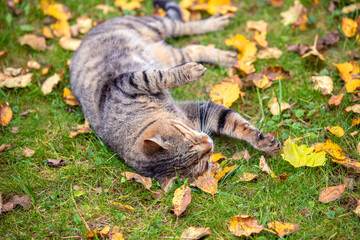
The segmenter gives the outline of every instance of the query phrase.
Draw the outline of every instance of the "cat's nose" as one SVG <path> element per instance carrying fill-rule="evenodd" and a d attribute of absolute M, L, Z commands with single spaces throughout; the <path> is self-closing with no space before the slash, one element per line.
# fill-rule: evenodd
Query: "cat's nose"
<path fill-rule="evenodd" d="M 207 136 L 203 136 L 205 137 L 202 137 L 202 140 L 199 145 L 200 145 L 203 150 L 204 153 L 207 153 L 212 152 L 213 148 L 213 144 L 211 139 Z"/>

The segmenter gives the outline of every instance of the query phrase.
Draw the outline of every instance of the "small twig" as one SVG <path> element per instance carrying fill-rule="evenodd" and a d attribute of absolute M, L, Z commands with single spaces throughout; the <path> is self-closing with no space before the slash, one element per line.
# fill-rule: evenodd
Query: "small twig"
<path fill-rule="evenodd" d="M 88 232 L 91 232 L 91 230 L 89 226 L 81 214 L 79 210 L 75 200 L 72 194 L 72 193 L 71 191 L 71 196 L 77 211 L 86 227 Z M 72 189 L 72 184 L 71 187 L 70 189 Z"/>
<path fill-rule="evenodd" d="M 338 216 L 338 218 L 339 218 L 349 215 L 353 213 L 351 210 L 350 212 L 348 212 Z"/>
<path fill-rule="evenodd" d="M 59 237 L 62 239 L 66 239 L 75 238 L 79 238 L 79 239 L 83 237 L 81 236 L 69 236 L 67 237 Z"/>
<path fill-rule="evenodd" d="M 174 239 L 174 237 L 158 237 L 158 239 Z"/>

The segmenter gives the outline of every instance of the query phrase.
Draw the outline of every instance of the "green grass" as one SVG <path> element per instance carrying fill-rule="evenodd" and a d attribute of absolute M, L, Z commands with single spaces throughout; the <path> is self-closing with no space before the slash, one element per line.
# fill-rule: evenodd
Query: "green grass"
<path fill-rule="evenodd" d="M 18 6 L 26 14 L 15 17 L 2 1 L 0 5 L 0 50 L 7 49 L 8 53 L 0 58 L 0 65 L 8 67 L 23 67 L 30 57 L 50 68 L 50 73 L 45 77 L 35 70 L 32 83 L 27 88 L 17 89 L 0 88 L 0 103 L 8 102 L 15 114 L 9 125 L 0 129 L 0 144 L 12 144 L 10 149 L 0 153 L 0 189 L 4 203 L 14 195 L 29 195 L 33 205 L 28 211 L 18 207 L 12 212 L 3 213 L 0 217 L 0 239 L 58 239 L 69 236 L 84 236 L 88 231 L 76 210 L 72 197 L 72 186 L 78 186 L 85 194 L 75 198 L 77 206 L 90 227 L 100 229 L 106 225 L 118 226 L 126 239 L 153 239 L 179 236 L 187 226 L 211 227 L 213 233 L 209 239 L 237 239 L 228 229 L 229 221 L 233 216 L 241 214 L 251 215 L 264 225 L 273 220 L 300 224 L 300 230 L 296 233 L 288 235 L 287 239 L 360 239 L 360 226 L 359 217 L 352 213 L 360 196 L 360 176 L 328 160 L 325 166 L 313 168 L 294 168 L 277 154 L 265 158 L 276 175 L 286 172 L 292 176 L 285 182 L 278 182 L 259 169 L 259 157 L 264 153 L 254 150 L 248 143 L 221 136 L 215 136 L 215 152 L 220 152 L 229 157 L 236 152 L 248 149 L 252 157 L 249 162 L 242 160 L 227 160 L 227 165 L 238 164 L 237 168 L 219 183 L 219 191 L 214 197 L 192 187 L 192 201 L 184 213 L 178 218 L 171 212 L 173 191 L 181 184 L 176 184 L 164 198 L 154 201 L 151 193 L 135 182 L 125 181 L 121 174 L 125 171 L 131 171 L 94 133 L 80 135 L 72 140 L 69 136 L 69 130 L 85 120 L 79 107 L 71 107 L 62 101 L 63 87 L 69 87 L 69 76 L 66 63 L 74 53 L 62 49 L 56 40 L 47 40 L 48 50 L 40 52 L 19 44 L 17 39 L 26 33 L 20 30 L 20 24 L 31 24 L 34 28 L 34 32 L 40 34 L 45 16 L 36 6 L 38 1 L 22 1 Z M 352 136 L 348 133 L 359 129 L 351 126 L 351 121 L 358 115 L 342 111 L 352 103 L 352 95 L 347 93 L 339 106 L 329 106 L 327 102 L 330 96 L 324 96 L 313 89 L 312 76 L 326 70 L 334 81 L 334 94 L 338 94 L 344 85 L 332 63 L 350 61 L 350 52 L 360 49 L 354 38 L 341 40 L 336 46 L 326 51 L 324 63 L 301 58 L 296 54 L 285 50 L 290 43 L 312 44 L 316 33 L 321 37 L 334 29 L 340 29 L 342 12 L 328 13 L 326 9 L 329 1 L 321 1 L 319 8 L 312 8 L 309 0 L 303 1 L 309 11 L 308 15 L 317 20 L 304 32 L 285 27 L 281 23 L 280 12 L 285 11 L 293 4 L 288 0 L 279 10 L 259 1 L 237 1 L 239 11 L 230 26 L 225 30 L 205 35 L 168 40 L 177 47 L 191 43 L 212 44 L 227 50 L 224 40 L 238 33 L 243 34 L 250 39 L 253 33 L 245 33 L 245 21 L 263 19 L 269 23 L 268 40 L 270 46 L 281 48 L 283 54 L 280 59 L 258 60 L 254 64 L 258 73 L 265 67 L 280 65 L 291 72 L 292 78 L 273 85 L 267 89 L 247 88 L 243 102 L 240 98 L 231 107 L 251 120 L 250 121 L 265 132 L 275 131 L 278 139 L 283 141 L 290 137 L 300 137 L 310 133 L 310 137 L 304 138 L 303 143 L 309 145 L 329 139 L 340 145 L 348 157 L 360 159 L 356 147 L 359 141 L 359 135 Z M 208 70 L 204 78 L 194 83 L 173 89 L 172 94 L 176 100 L 209 100 L 204 88 L 218 83 L 228 75 L 226 70 L 207 65 Z M 67 0 L 63 1 L 71 10 L 73 17 L 69 22 L 74 23 L 76 18 L 86 13 L 94 20 L 105 20 L 122 13 L 112 13 L 104 15 L 94 8 L 99 3 L 113 4 L 113 1 L 92 0 L 81 3 Z M 324 187 L 338 185 L 344 182 L 345 177 L 354 178 L 354 189 L 348 189 L 340 199 L 326 204 L 317 201 L 319 193 Z M 281 118 L 272 116 L 267 106 L 272 97 L 279 96 L 280 91 L 284 102 L 297 103 L 283 113 Z M 59 72 L 63 67 L 65 72 L 62 80 L 49 95 L 44 96 L 39 85 L 45 78 Z M 258 181 L 249 183 L 235 183 L 243 171 L 259 174 Z M 344 137 L 338 138 L 323 130 L 325 126 L 340 126 L 347 131 Z M 68 165 L 60 168 L 51 168 L 46 165 L 47 158 L 67 160 Z M 135 211 L 125 212 L 111 205 L 109 200 L 116 200 L 133 206 Z M 262 232 L 252 238 L 265 239 L 278 239 L 274 234 Z M 151 1 L 145 1 L 143 9 L 146 15 L 152 13 Z M 36 151 L 32 157 L 24 157 L 21 153 L 27 147 Z M 110 189 L 108 193 L 93 193 L 99 187 Z M 36 111 L 26 116 L 18 116 L 22 112 L 30 109 Z M 19 133 L 15 134 L 11 132 L 12 127 L 19 127 Z M 152 190 L 161 189 L 154 180 Z M 327 212 L 334 212 L 335 218 L 328 218 Z M 259 99 L 264 107 L 264 118 L 261 111 Z M 354 19 L 360 12 L 349 14 Z"/>

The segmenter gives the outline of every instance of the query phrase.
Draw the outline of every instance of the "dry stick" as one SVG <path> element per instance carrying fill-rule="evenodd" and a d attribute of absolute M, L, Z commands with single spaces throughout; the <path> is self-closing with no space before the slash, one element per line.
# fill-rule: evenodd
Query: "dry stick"
<path fill-rule="evenodd" d="M 90 231 L 91 233 L 91 230 L 89 226 L 81 214 L 78 208 L 75 200 L 72 194 L 72 193 L 71 191 L 71 196 L 77 211 L 86 227 L 89 233 Z M 72 186 L 71 184 L 71 188 L 72 190 Z"/>
<path fill-rule="evenodd" d="M 69 236 L 67 237 L 61 237 L 59 238 L 64 239 L 77 238 L 82 238 L 82 236 Z"/>

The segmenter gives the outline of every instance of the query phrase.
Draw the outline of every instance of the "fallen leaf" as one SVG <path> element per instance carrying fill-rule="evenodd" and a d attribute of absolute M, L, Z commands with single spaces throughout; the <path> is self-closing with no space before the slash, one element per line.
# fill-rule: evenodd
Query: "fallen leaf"
<path fill-rule="evenodd" d="M 269 48 L 262 49 L 256 54 L 257 58 L 262 59 L 269 59 L 273 58 L 278 59 L 282 55 L 282 51 L 275 47 L 271 47 Z"/>
<path fill-rule="evenodd" d="M 269 108 L 272 115 L 279 115 L 280 111 L 279 108 L 279 104 L 276 98 L 275 97 L 271 99 L 268 105 Z M 290 108 L 292 106 L 287 103 L 283 102 L 281 102 L 281 112 L 283 112 L 285 110 Z"/>
<path fill-rule="evenodd" d="M 332 126 L 334 127 L 327 127 L 324 129 L 328 130 L 333 134 L 338 137 L 342 137 L 344 135 L 344 131 L 341 127 L 337 126 Z"/>
<path fill-rule="evenodd" d="M 340 36 L 337 31 L 338 30 L 335 30 L 327 34 L 322 38 L 319 41 L 318 45 L 330 46 L 335 44 L 336 43 L 340 40 Z"/>
<path fill-rule="evenodd" d="M 322 95 L 324 95 L 331 94 L 331 93 L 333 90 L 333 83 L 332 79 L 328 76 L 312 76 L 312 80 L 315 84 L 314 89 L 317 90 L 321 90 Z"/>
<path fill-rule="evenodd" d="M 141 7 L 141 4 L 142 0 L 133 0 L 129 1 L 125 0 L 115 0 L 114 5 L 121 8 L 122 10 L 126 10 L 131 11 Z"/>
<path fill-rule="evenodd" d="M 285 0 L 272 0 L 271 3 L 271 5 L 277 8 L 281 7 L 283 5 L 284 1 Z"/>
<path fill-rule="evenodd" d="M 69 11 L 68 7 L 62 4 L 56 3 L 55 1 L 51 0 L 41 0 L 39 4 L 38 3 L 38 8 L 40 8 L 46 16 L 47 15 L 51 16 L 59 20 L 63 20 L 64 21 L 68 20 L 71 16 L 71 12 Z"/>
<path fill-rule="evenodd" d="M 79 130 L 75 132 L 74 131 L 70 131 L 70 135 L 69 133 L 70 138 L 73 138 L 79 135 L 80 134 L 84 133 L 88 133 L 92 131 L 91 130 L 90 127 L 86 126 L 87 127 L 84 127 Z"/>
<path fill-rule="evenodd" d="M 45 68 L 41 70 L 41 74 L 44 75 L 45 75 L 49 72 L 49 68 Z"/>
<path fill-rule="evenodd" d="M 2 144 L 1 146 L 0 144 L 0 153 L 4 151 L 5 150 L 10 149 L 11 145 L 6 144 Z"/>
<path fill-rule="evenodd" d="M 259 159 L 260 163 L 259 161 L 259 165 L 261 169 L 261 170 L 267 173 L 273 178 L 277 178 L 277 177 L 270 168 L 266 162 L 264 157 L 262 154 L 261 157 Z"/>
<path fill-rule="evenodd" d="M 341 25 L 341 29 L 342 29 L 346 37 L 351 37 L 355 36 L 357 28 L 357 22 L 352 19 L 348 18 L 343 18 L 342 21 Z"/>
<path fill-rule="evenodd" d="M 48 27 L 44 27 L 42 30 L 42 34 L 45 38 L 50 39 L 54 38 L 54 37 L 50 28 Z"/>
<path fill-rule="evenodd" d="M 232 4 L 231 0 L 209 0 L 207 3 L 207 7 L 206 11 L 210 14 L 213 15 L 218 14 L 222 14 L 224 15 L 230 13 L 236 12 L 238 10 L 236 6 L 232 5 Z"/>
<path fill-rule="evenodd" d="M 226 107 L 230 107 L 232 104 L 234 102 L 239 98 L 240 94 L 240 90 L 237 83 L 232 83 L 226 82 L 222 82 L 219 84 L 214 85 L 210 93 L 211 101 L 225 106 Z"/>
<path fill-rule="evenodd" d="M 71 33 L 70 24 L 66 21 L 60 21 L 60 20 L 55 23 L 50 25 L 50 27 L 53 31 L 54 35 L 57 37 L 66 37 L 70 38 L 71 37 Z"/>
<path fill-rule="evenodd" d="M 7 52 L 8 54 L 8 50 L 4 49 L 6 50 L 0 50 L 0 56 L 2 56 L 6 54 Z"/>
<path fill-rule="evenodd" d="M 155 199 L 159 199 L 164 198 L 165 191 L 164 191 L 161 189 L 154 191 L 152 195 L 153 198 Z"/>
<path fill-rule="evenodd" d="M 306 14 L 307 14 L 307 9 L 305 8 L 303 8 L 300 14 L 300 15 L 295 23 L 293 24 L 292 28 L 293 30 L 298 29 L 301 31 L 303 31 L 307 29 L 307 26 L 308 18 Z"/>
<path fill-rule="evenodd" d="M 177 189 L 174 193 L 174 197 L 173 197 L 172 201 L 174 208 L 174 212 L 176 216 L 178 216 L 182 214 L 186 209 L 187 207 L 191 202 L 191 191 L 190 187 L 183 185 L 181 187 Z"/>
<path fill-rule="evenodd" d="M 21 205 L 23 208 L 25 210 L 31 207 L 31 201 L 29 196 L 25 195 L 21 197 L 17 195 L 16 195 L 11 198 L 11 200 L 7 203 L 2 205 L 2 208 L 0 208 L 0 215 L 1 213 L 1 212 L 5 212 L 13 210 L 16 206 L 17 205 Z M 0 195 L 0 203 L 1 201 L 1 193 Z M 1 207 L 1 203 L 0 205 Z"/>
<path fill-rule="evenodd" d="M 25 45 L 26 44 L 30 46 L 32 48 L 40 51 L 44 51 L 46 48 L 46 44 L 45 37 L 36 35 L 34 34 L 26 34 L 18 39 L 21 45 Z"/>
<path fill-rule="evenodd" d="M 95 7 L 95 8 L 100 10 L 104 12 L 102 13 L 106 15 L 109 12 L 117 12 L 117 9 L 109 5 L 104 4 L 100 4 Z"/>
<path fill-rule="evenodd" d="M 359 125 L 360 123 L 360 117 L 358 118 L 356 118 L 352 120 L 352 122 L 351 126 Z"/>
<path fill-rule="evenodd" d="M 180 237 L 181 240 L 195 240 L 200 239 L 204 237 L 208 236 L 212 234 L 210 227 L 204 228 L 200 227 L 194 228 L 196 227 L 188 227 L 188 228 L 184 230 L 184 231 Z"/>
<path fill-rule="evenodd" d="M 360 3 L 354 3 L 352 4 L 351 4 L 342 8 L 342 12 L 345 14 L 347 14 L 355 11 L 360 9 Z"/>
<path fill-rule="evenodd" d="M 320 60 L 325 61 L 325 57 L 319 52 L 317 48 L 317 44 L 318 34 L 316 34 L 314 42 L 315 43 L 311 46 L 309 46 L 310 50 L 309 52 L 308 50 L 308 52 L 301 56 L 301 58 L 305 58 L 309 56 L 315 56 L 319 58 Z"/>
<path fill-rule="evenodd" d="M 22 153 L 23 156 L 30 157 L 35 153 L 35 151 L 28 148 L 26 148 Z"/>
<path fill-rule="evenodd" d="M 336 200 L 342 196 L 345 193 L 346 183 L 343 184 L 331 187 L 325 187 L 320 193 L 318 201 L 325 203 L 331 202 Z"/>
<path fill-rule="evenodd" d="M 210 195 L 214 195 L 217 193 L 218 183 L 215 178 L 211 176 L 209 172 L 205 172 L 205 173 L 197 178 L 195 182 L 195 185 L 203 191 L 212 194 Z"/>
<path fill-rule="evenodd" d="M 357 135 L 359 132 L 360 131 L 353 131 L 355 132 L 351 132 L 350 135 L 353 136 Z"/>
<path fill-rule="evenodd" d="M 91 29 L 92 25 L 92 19 L 90 19 L 87 15 L 83 15 L 83 16 L 77 18 L 76 20 L 77 24 L 79 27 L 79 32 L 82 34 L 86 34 Z"/>
<path fill-rule="evenodd" d="M 239 216 L 235 216 L 230 220 L 229 231 L 232 232 L 235 236 L 239 237 L 244 236 L 248 237 L 252 234 L 255 233 L 259 233 L 264 229 L 262 225 L 259 225 L 258 221 L 254 218 L 250 216 L 246 215 L 237 215 Z"/>
<path fill-rule="evenodd" d="M 301 56 L 310 51 L 310 46 L 303 44 L 290 44 L 287 49 L 287 51 L 293 52 L 297 52 Z"/>
<path fill-rule="evenodd" d="M 214 177 L 216 181 L 218 181 L 222 179 L 227 173 L 234 169 L 237 165 L 234 165 L 230 167 L 225 167 L 224 170 L 223 170 L 215 175 L 215 177 Z"/>
<path fill-rule="evenodd" d="M 62 37 L 59 41 L 59 43 L 63 49 L 74 51 L 80 46 L 81 42 L 81 40 L 72 38 L 70 37 Z"/>
<path fill-rule="evenodd" d="M 246 28 L 245 26 L 246 31 L 253 30 L 255 30 L 259 32 L 267 32 L 268 24 L 266 21 L 261 20 L 257 21 L 252 21 L 250 20 L 246 22 Z"/>
<path fill-rule="evenodd" d="M 280 15 L 283 19 L 280 21 L 286 26 L 292 24 L 294 24 L 299 18 L 304 11 L 306 11 L 306 8 L 301 4 L 300 0 L 295 0 L 294 2 L 294 6 L 290 7 L 287 11 L 279 13 L 281 14 Z"/>
<path fill-rule="evenodd" d="M 72 106 L 75 106 L 79 105 L 79 104 L 72 93 L 71 92 L 68 88 L 64 88 L 63 99 L 63 101 Z"/>
<path fill-rule="evenodd" d="M 30 113 L 32 113 L 36 111 L 34 110 L 27 110 L 25 111 L 20 113 L 19 116 L 26 116 Z"/>
<path fill-rule="evenodd" d="M 15 87 L 25 87 L 31 82 L 33 73 L 29 73 L 22 75 L 14 77 L 9 76 L 5 74 L 1 74 L 0 72 L 0 87 L 14 88 Z"/>
<path fill-rule="evenodd" d="M 360 69 L 358 63 L 355 61 L 349 61 L 351 62 L 347 62 L 339 64 L 333 63 L 334 66 L 336 66 L 339 72 L 341 77 L 344 81 L 346 83 L 347 83 L 353 79 L 355 79 L 360 78 Z"/>
<path fill-rule="evenodd" d="M 67 164 L 67 162 L 65 160 L 61 159 L 47 159 L 47 166 L 52 167 L 59 167 L 66 166 Z"/>
<path fill-rule="evenodd" d="M 220 153 L 214 153 L 216 154 L 212 154 L 209 160 L 209 161 L 213 163 L 219 161 L 221 159 L 226 159 L 226 156 L 225 156 Z"/>
<path fill-rule="evenodd" d="M 121 175 L 126 177 L 127 180 L 133 179 L 137 182 L 142 184 L 146 189 L 150 190 L 150 189 L 152 186 L 152 182 L 151 178 L 147 177 L 144 177 L 138 174 L 131 172 L 124 172 L 126 173 L 122 173 Z"/>
<path fill-rule="evenodd" d="M 291 78 L 291 76 L 290 72 L 286 70 L 281 66 L 270 66 L 272 67 L 268 67 L 262 70 L 262 74 L 266 75 L 270 81 L 283 80 Z"/>
<path fill-rule="evenodd" d="M 255 75 L 260 77 L 257 77 L 253 78 L 253 82 L 256 87 L 261 88 L 266 88 L 270 86 L 271 84 L 267 76 L 262 74 L 257 75 Z"/>
<path fill-rule="evenodd" d="M 41 66 L 40 65 L 37 61 L 33 60 L 31 60 L 27 62 L 27 67 L 33 69 L 40 69 Z"/>
<path fill-rule="evenodd" d="M 319 143 L 315 144 L 314 149 L 315 152 L 325 151 L 326 152 L 333 157 L 337 159 L 345 159 L 345 154 L 341 148 L 336 144 L 334 143 L 329 139 L 324 143 Z"/>
<path fill-rule="evenodd" d="M 251 157 L 247 149 L 243 150 L 245 151 L 235 153 L 232 157 L 234 159 L 239 159 L 239 160 L 243 158 L 244 158 L 248 163 Z"/>
<path fill-rule="evenodd" d="M 357 161 L 349 158 L 340 159 L 336 159 L 332 158 L 331 160 L 334 162 L 339 164 L 345 167 L 354 172 L 359 173 L 360 173 L 360 162 Z"/>
<path fill-rule="evenodd" d="M 118 203 L 120 202 L 110 200 L 110 204 L 115 206 L 122 210 L 127 211 L 132 211 L 135 209 L 131 206 L 126 204 Z"/>
<path fill-rule="evenodd" d="M 278 180 L 281 181 L 286 181 L 290 176 L 290 174 L 287 174 L 285 171 L 285 173 L 278 175 Z"/>
<path fill-rule="evenodd" d="M 359 216 L 360 218 L 360 200 L 358 200 L 357 206 L 355 210 L 353 212 Z"/>
<path fill-rule="evenodd" d="M 267 43 L 266 38 L 267 32 L 265 31 L 261 32 L 255 31 L 255 34 L 253 38 L 256 42 L 259 45 L 264 48 L 267 48 L 268 46 L 268 41 Z"/>
<path fill-rule="evenodd" d="M 352 111 L 356 113 L 360 113 L 360 104 L 354 104 L 356 105 L 350 106 L 346 108 L 345 109 L 346 112 Z"/>
<path fill-rule="evenodd" d="M 286 223 L 282 223 L 278 221 L 274 221 L 267 224 L 268 228 L 273 229 L 274 229 L 279 237 L 282 237 L 290 233 L 293 233 L 298 231 L 299 230 L 299 226 L 298 224 Z"/>
<path fill-rule="evenodd" d="M 257 179 L 258 176 L 256 174 L 244 172 L 242 176 L 239 176 L 239 180 L 237 181 L 244 181 L 249 182 L 255 179 Z"/>
<path fill-rule="evenodd" d="M 42 84 L 41 89 L 44 95 L 46 95 L 52 92 L 53 87 L 57 85 L 61 80 L 61 78 L 59 74 L 54 74 L 54 75 L 46 79 Z"/>
<path fill-rule="evenodd" d="M 344 95 L 342 92 L 340 95 L 332 95 L 331 98 L 330 98 L 328 103 L 330 104 L 328 105 L 333 105 L 338 106 L 341 102 L 342 99 Z"/>
<path fill-rule="evenodd" d="M 87 238 L 93 239 L 96 235 L 97 239 L 102 239 L 107 238 L 105 239 L 110 239 L 109 234 L 110 236 L 110 228 L 107 224 L 101 231 L 95 230 L 90 231 L 84 236 Z M 113 236 L 115 235 L 113 235 L 111 239 L 114 239 Z M 116 234 L 114 233 L 116 232 L 112 233 L 112 234 Z M 118 230 L 117 228 L 116 231 Z M 112 229 L 111 231 L 113 231 Z"/>
<path fill-rule="evenodd" d="M 13 113 L 11 108 L 6 104 L 0 104 L 0 124 L 3 126 L 7 126 L 11 120 L 12 118 Z"/>

